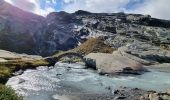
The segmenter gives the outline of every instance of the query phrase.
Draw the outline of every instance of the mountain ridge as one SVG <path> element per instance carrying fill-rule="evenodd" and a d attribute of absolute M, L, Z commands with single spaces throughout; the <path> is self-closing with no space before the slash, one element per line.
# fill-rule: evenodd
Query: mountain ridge
<path fill-rule="evenodd" d="M 106 43 L 114 48 L 118 48 L 126 45 L 131 42 L 135 40 L 146 42 L 152 45 L 159 45 L 165 44 L 169 46 L 170 40 L 169 42 L 170 34 L 169 36 L 170 28 L 170 20 L 165 20 L 153 18 L 149 15 L 133 14 L 126 14 L 122 12 L 118 13 L 93 13 L 86 11 L 80 10 L 73 13 L 68 13 L 63 11 L 59 12 L 53 12 L 44 17 L 24 11 L 5 2 L 6 1 L 1 1 L 0 12 L 0 49 L 4 49 L 10 51 L 21 53 L 34 54 L 45 56 L 51 55 L 57 51 L 63 50 L 67 50 L 72 49 L 76 47 L 87 40 L 92 37 L 96 38 L 101 37 L 105 38 L 105 43 Z M 122 38 L 125 43 L 121 42 Z"/>

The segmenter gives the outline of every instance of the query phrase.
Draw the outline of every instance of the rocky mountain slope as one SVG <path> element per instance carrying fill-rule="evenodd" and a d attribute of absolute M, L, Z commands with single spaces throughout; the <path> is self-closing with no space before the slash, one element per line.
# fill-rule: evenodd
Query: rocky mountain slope
<path fill-rule="evenodd" d="M 149 59 L 151 58 L 149 51 L 150 51 L 154 54 L 151 55 L 160 54 L 159 57 L 166 56 L 166 55 L 170 48 L 169 46 L 170 42 L 170 21 L 166 20 L 156 19 L 148 15 L 133 14 L 117 13 L 92 13 L 84 11 L 78 11 L 72 14 L 64 12 L 53 12 L 49 14 L 46 18 L 30 13 L 21 10 L 1 0 L 0 5 L 0 49 L 3 49 L 20 53 L 37 54 L 44 56 L 50 55 L 59 50 L 68 50 L 74 48 L 85 41 L 89 38 L 94 37 L 103 37 L 106 44 L 116 49 L 124 47 L 123 50 L 139 57 Z M 134 51 L 130 53 L 128 50 Z M 160 60 L 159 58 L 154 60 Z"/>

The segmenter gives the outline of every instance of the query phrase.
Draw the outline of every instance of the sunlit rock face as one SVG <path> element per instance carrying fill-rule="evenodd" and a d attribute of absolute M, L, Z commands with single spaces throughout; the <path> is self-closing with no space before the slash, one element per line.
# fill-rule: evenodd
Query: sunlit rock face
<path fill-rule="evenodd" d="M 0 48 L 3 49 L 11 51 L 13 51 L 21 53 L 27 53 L 31 54 L 36 53 L 35 51 L 38 43 L 41 38 L 40 36 L 41 36 L 44 30 L 45 25 L 46 25 L 44 21 L 46 19 L 42 17 L 34 14 L 23 11 L 5 2 L 2 3 L 0 3 Z"/>
<path fill-rule="evenodd" d="M 55 52 L 61 50 L 68 50 L 73 48 L 77 46 L 81 43 L 92 37 L 104 37 L 106 43 L 115 48 L 119 48 L 135 42 L 140 42 L 156 46 L 160 46 L 162 43 L 167 48 L 169 48 L 170 40 L 170 21 L 152 18 L 148 15 L 133 14 L 115 13 L 92 13 L 84 11 L 78 11 L 74 13 L 58 12 L 53 12 L 45 17 L 40 16 L 30 13 L 26 12 L 11 5 L 1 0 L 0 5 L 0 49 L 3 49 L 20 53 L 37 54 L 44 56 L 52 55 Z"/>

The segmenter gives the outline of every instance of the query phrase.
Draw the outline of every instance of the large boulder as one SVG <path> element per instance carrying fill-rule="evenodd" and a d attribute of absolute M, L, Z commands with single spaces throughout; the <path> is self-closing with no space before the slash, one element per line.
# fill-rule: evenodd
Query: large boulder
<path fill-rule="evenodd" d="M 166 50 L 157 46 L 154 46 L 150 44 L 145 43 L 147 42 L 142 42 L 136 41 L 132 43 L 129 43 L 125 46 L 120 47 L 119 50 L 124 51 L 122 52 L 127 52 L 128 54 L 133 55 L 137 57 L 145 60 L 149 62 L 154 64 L 155 63 L 170 63 L 170 51 L 168 50 Z"/>
<path fill-rule="evenodd" d="M 143 66 L 143 65 L 138 62 L 120 54 L 120 52 L 116 51 L 112 54 L 100 53 L 91 53 L 86 56 L 85 55 L 85 59 L 87 66 L 97 69 L 100 72 L 98 73 L 105 74 L 115 74 L 119 73 L 132 74 L 140 74 L 146 71 L 147 71 Z"/>

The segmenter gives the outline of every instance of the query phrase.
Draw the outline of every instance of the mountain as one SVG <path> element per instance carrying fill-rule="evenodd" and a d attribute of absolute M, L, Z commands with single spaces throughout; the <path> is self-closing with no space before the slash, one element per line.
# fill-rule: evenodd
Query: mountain
<path fill-rule="evenodd" d="M 80 10 L 73 13 L 68 13 L 63 11 L 59 12 L 53 12 L 45 17 L 40 16 L 24 11 L 9 4 L 1 0 L 0 5 L 0 49 L 3 49 L 20 53 L 36 54 L 40 55 L 45 56 L 51 55 L 57 51 L 62 50 L 67 50 L 72 49 L 76 47 L 87 40 L 92 37 L 96 38 L 98 37 L 102 37 L 105 43 L 110 46 L 117 49 L 127 46 L 123 50 L 130 52 L 126 49 L 132 50 L 131 54 L 136 55 L 143 57 L 150 58 L 149 53 L 146 57 L 146 51 L 149 51 L 154 49 L 156 54 L 159 54 L 157 52 L 159 49 L 164 50 L 169 50 L 170 48 L 169 43 L 170 45 L 170 20 L 165 20 L 153 18 L 149 15 L 133 14 L 126 14 L 122 12 L 118 13 L 92 13 L 85 11 Z M 145 55 L 139 55 L 140 49 Z M 160 53 L 161 57 L 164 53 Z"/>
<path fill-rule="evenodd" d="M 28 12 L 26 12 L 5 2 L 3 1 L 1 1 L 0 6 L 0 45 L 1 43 L 0 48 L 3 49 L 11 51 L 13 51 L 21 53 L 36 53 L 34 50 L 38 43 L 39 38 L 42 34 L 46 25 L 44 21 L 46 19 L 42 17 Z"/>

